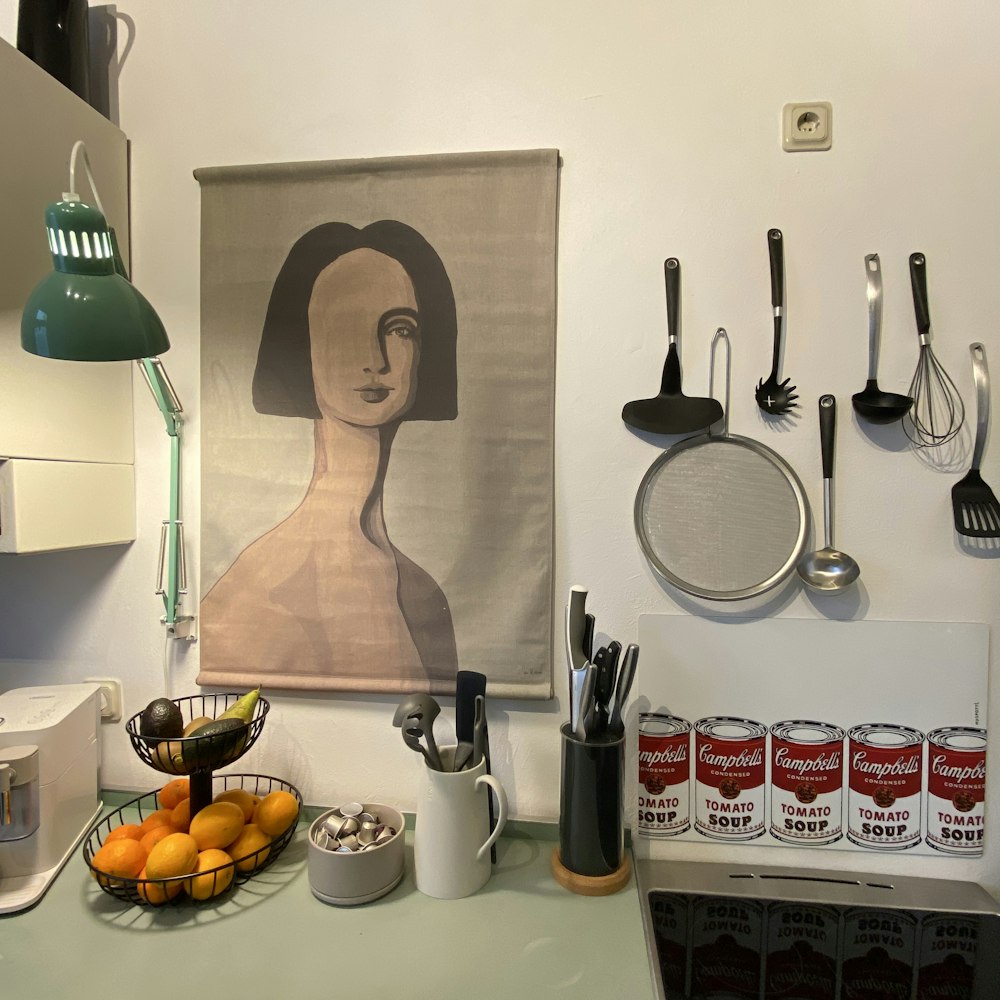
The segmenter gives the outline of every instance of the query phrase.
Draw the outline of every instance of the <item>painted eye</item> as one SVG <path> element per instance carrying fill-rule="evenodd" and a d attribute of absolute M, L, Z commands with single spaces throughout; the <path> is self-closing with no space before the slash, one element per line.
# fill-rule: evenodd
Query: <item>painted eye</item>
<path fill-rule="evenodd" d="M 409 318 L 405 317 L 398 317 L 387 322 L 384 328 L 384 332 L 386 336 L 394 335 L 403 338 L 411 338 L 417 335 L 418 329 L 416 322 Z"/>

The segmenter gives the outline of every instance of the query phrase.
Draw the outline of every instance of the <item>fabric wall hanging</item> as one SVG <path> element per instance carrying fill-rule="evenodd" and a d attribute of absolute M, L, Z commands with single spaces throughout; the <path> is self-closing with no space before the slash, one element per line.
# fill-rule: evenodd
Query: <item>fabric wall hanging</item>
<path fill-rule="evenodd" d="M 552 693 L 553 449 L 557 150 L 538 150 L 207 168 L 194 172 L 202 187 L 201 273 L 202 289 L 202 451 L 200 684 L 332 690 L 452 692 L 457 668 L 483 671 L 498 697 L 549 698 Z"/>

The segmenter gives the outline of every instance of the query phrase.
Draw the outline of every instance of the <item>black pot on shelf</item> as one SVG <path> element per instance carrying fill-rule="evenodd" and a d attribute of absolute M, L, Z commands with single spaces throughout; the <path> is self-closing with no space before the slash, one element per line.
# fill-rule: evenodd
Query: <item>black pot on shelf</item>
<path fill-rule="evenodd" d="M 17 30 L 17 49 L 84 100 L 90 103 L 88 0 L 19 0 Z"/>

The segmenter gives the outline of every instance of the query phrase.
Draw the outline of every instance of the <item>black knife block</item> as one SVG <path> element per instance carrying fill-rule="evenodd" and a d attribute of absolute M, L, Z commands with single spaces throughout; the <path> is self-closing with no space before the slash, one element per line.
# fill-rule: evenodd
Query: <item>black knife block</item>
<path fill-rule="evenodd" d="M 567 872 L 590 879 L 604 879 L 615 876 L 625 868 L 623 811 L 625 735 L 591 742 L 581 741 L 572 734 L 569 724 L 561 726 L 561 775 L 559 841 L 559 862 Z"/>

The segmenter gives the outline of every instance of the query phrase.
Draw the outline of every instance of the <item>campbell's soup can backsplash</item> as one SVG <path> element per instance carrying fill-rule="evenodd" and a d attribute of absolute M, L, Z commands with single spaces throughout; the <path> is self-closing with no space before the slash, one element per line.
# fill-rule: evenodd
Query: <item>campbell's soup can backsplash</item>
<path fill-rule="evenodd" d="M 761 836 L 766 830 L 765 803 L 765 747 L 767 728 L 759 722 L 730 716 L 705 717 L 695 723 L 695 828 L 705 836 L 726 841 L 744 841 Z"/>
<path fill-rule="evenodd" d="M 887 850 L 901 850 L 919 843 L 921 835 L 921 809 L 923 733 L 909 727 L 886 723 L 869 723 L 853 727 L 848 734 L 848 838 L 859 845 Z"/>
<path fill-rule="evenodd" d="M 828 723 L 803 720 L 788 720 L 771 725 L 771 834 L 779 840 L 804 846 L 828 844 L 841 838 L 845 731 L 841 728 Z"/>
<path fill-rule="evenodd" d="M 665 714 L 643 713 L 639 720 L 638 761 L 639 777 L 638 800 L 638 829 L 645 835 L 651 837 L 668 837 L 682 833 L 690 828 L 690 742 L 691 724 L 686 720 Z"/>
<path fill-rule="evenodd" d="M 927 822 L 926 843 L 943 852 L 977 857 L 983 853 L 985 811 L 984 803 L 985 783 L 986 730 L 958 727 L 934 729 L 927 736 Z"/>

